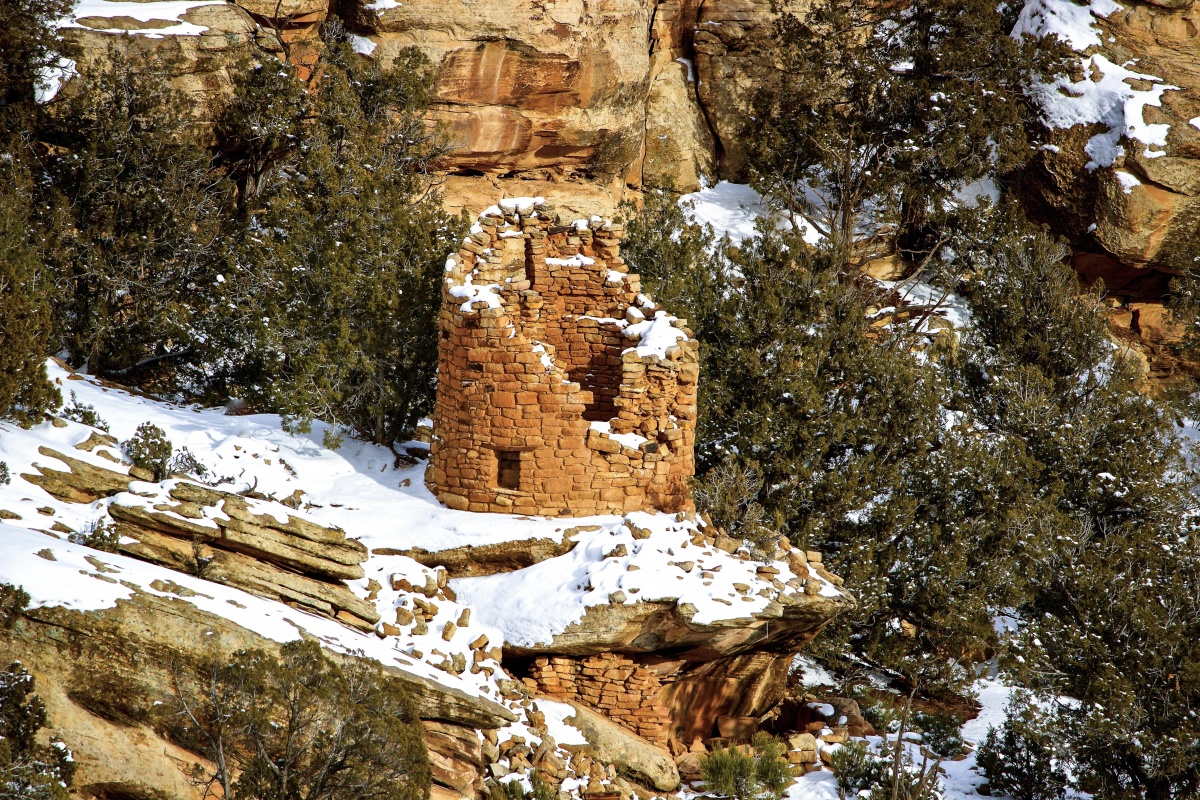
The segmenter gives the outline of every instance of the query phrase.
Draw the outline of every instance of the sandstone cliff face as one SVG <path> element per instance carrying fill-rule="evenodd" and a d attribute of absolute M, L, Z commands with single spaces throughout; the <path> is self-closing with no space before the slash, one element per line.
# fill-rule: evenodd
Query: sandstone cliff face
<path fill-rule="evenodd" d="M 701 0 L 523 0 L 514 4 L 480 0 L 451 4 L 436 0 L 357 2 L 343 8 L 364 52 L 386 65 L 404 48 L 416 47 L 426 55 L 438 73 L 432 117 L 443 126 L 455 152 L 447 161 L 447 205 L 478 213 L 499 195 L 542 195 L 569 211 L 612 213 L 620 202 L 646 183 L 669 183 L 690 192 L 715 173 L 717 147 L 697 92 L 699 77 L 692 60 L 692 36 L 700 11 Z M 79 69 L 84 73 L 108 57 L 109 47 L 145 49 L 170 56 L 178 85 L 202 100 L 196 109 L 200 115 L 230 88 L 228 68 L 238 60 L 263 51 L 286 54 L 307 77 L 318 29 L 329 13 L 328 0 L 293 0 L 280 6 L 259 0 L 199 5 L 180 15 L 166 4 L 148 3 L 138 17 L 92 14 L 77 19 L 66 35 L 80 48 Z"/>
<path fill-rule="evenodd" d="M 1123 3 L 1121 9 L 1093 19 L 1102 45 L 1086 50 L 1140 74 L 1120 81 L 1132 90 L 1144 92 L 1166 85 L 1159 95 L 1160 104 L 1146 104 L 1140 111 L 1144 124 L 1169 126 L 1164 145 L 1148 145 L 1133 139 L 1123 140 L 1123 152 L 1110 165 L 1099 165 L 1085 149 L 1092 137 L 1104 132 L 1106 125 L 1080 125 L 1054 131 L 1054 148 L 1041 151 L 1025 191 L 1032 205 L 1077 246 L 1086 271 L 1103 272 L 1108 261 L 1117 280 L 1121 282 L 1120 266 L 1174 273 L 1189 267 L 1200 250 L 1200 57 L 1196 46 L 1200 32 L 1200 14 L 1189 0 L 1140 1 Z M 1127 126 L 1136 122 L 1138 97 L 1113 112 Z M 1087 79 L 1098 81 L 1106 70 L 1091 69 Z"/>

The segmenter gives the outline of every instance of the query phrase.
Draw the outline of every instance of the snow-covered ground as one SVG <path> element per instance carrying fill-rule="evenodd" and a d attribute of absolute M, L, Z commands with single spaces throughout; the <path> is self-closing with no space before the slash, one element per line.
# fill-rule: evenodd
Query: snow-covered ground
<path fill-rule="evenodd" d="M 767 201 L 749 185 L 721 181 L 715 185 L 680 197 L 680 203 L 691 221 L 697 224 L 711 226 L 718 236 L 728 236 L 734 244 L 740 244 L 744 240 L 757 234 L 756 224 L 759 218 L 773 213 Z M 802 217 L 800 221 L 804 241 L 814 244 L 821 240 L 821 235 Z M 791 223 L 781 218 L 778 223 L 780 231 L 791 229 Z"/>
<path fill-rule="evenodd" d="M 757 584 L 756 562 L 739 560 L 715 549 L 692 544 L 694 524 L 673 516 L 647 513 L 566 520 L 458 512 L 442 507 L 423 485 L 422 465 L 396 468 L 389 450 L 349 439 L 338 452 L 322 446 L 323 423 L 304 435 L 286 432 L 275 415 L 230 416 L 225 411 L 166 403 L 103 384 L 49 362 L 48 371 L 69 401 L 92 406 L 119 440 L 128 439 L 143 421 L 159 425 L 178 448 L 185 447 L 215 475 L 233 479 L 223 490 L 248 489 L 282 499 L 300 490 L 304 505 L 295 511 L 267 501 L 250 501 L 255 513 L 290 513 L 339 527 L 371 548 L 439 550 L 463 545 L 562 537 L 568 527 L 591 528 L 573 533 L 577 545 L 567 554 L 515 572 L 450 581 L 457 600 L 437 599 L 437 616 L 420 635 L 414 626 L 386 639 L 235 589 L 120 555 L 92 550 L 49 528 L 56 523 L 77 531 L 104 517 L 109 503 L 156 502 L 131 492 L 160 496 L 171 485 L 134 482 L 129 493 L 90 504 L 64 503 L 20 477 L 37 463 L 56 469 L 64 466 L 38 450 L 44 446 L 108 469 L 120 468 L 97 453 L 73 449 L 95 431 L 77 422 L 43 423 L 28 431 L 0 422 L 0 459 L 9 465 L 11 482 L 0 486 L 0 508 L 21 518 L 0 520 L 0 582 L 24 586 L 35 605 L 90 610 L 106 609 L 138 592 L 177 597 L 181 586 L 187 602 L 275 641 L 287 642 L 307 631 L 338 652 L 356 651 L 444 685 L 506 704 L 520 717 L 503 733 L 537 739 L 528 722 L 529 705 L 505 700 L 498 682 L 509 676 L 489 658 L 490 671 L 452 673 L 437 666 L 480 636 L 526 645 L 547 640 L 580 619 L 590 605 L 612 602 L 612 593 L 624 592 L 627 601 L 673 599 L 696 606 L 697 623 L 746 616 L 765 607 L 767 598 L 735 590 L 734 583 Z M 374 581 L 374 604 L 386 622 L 412 596 L 392 587 L 393 575 L 420 587 L 436 573 L 405 556 L 372 554 L 364 565 L 365 577 L 347 584 L 363 599 Z M 992 680 L 979 683 L 983 714 L 963 728 L 965 737 L 978 743 L 1000 719 L 1011 690 Z M 972 796 L 982 778 L 974 771 L 974 755 L 945 765 L 944 787 L 950 800 Z M 838 782 L 827 769 L 799 778 L 787 792 L 788 800 L 834 800 Z M 564 721 L 574 713 L 568 705 L 538 700 L 536 704 L 558 745 L 583 743 L 579 733 Z M 834 677 L 803 656 L 796 661 L 807 683 L 835 683 Z M 446 641 L 442 635 L 447 622 L 459 622 L 468 607 L 471 619 Z M 837 594 L 838 589 L 812 572 L 825 596 Z M 775 562 L 781 581 L 792 576 L 787 562 Z M 622 545 L 626 555 L 604 558 Z"/>
<path fill-rule="evenodd" d="M 572 551 L 519 571 L 452 581 L 459 602 L 438 602 L 439 612 L 426 634 L 405 633 L 381 641 L 284 606 L 267 615 L 267 600 L 248 605 L 275 621 L 245 624 L 252 629 L 296 636 L 294 626 L 278 626 L 281 614 L 337 640 L 332 646 L 361 649 L 378 657 L 411 661 L 419 651 L 426 667 L 445 661 L 435 650 L 462 650 L 481 633 L 498 645 L 502 639 L 526 645 L 548 640 L 582 618 L 590 606 L 612 603 L 613 592 L 623 592 L 629 605 L 642 600 L 676 600 L 694 605 L 696 623 L 743 618 L 764 609 L 770 600 L 755 592 L 772 585 L 755 573 L 759 562 L 740 560 L 716 549 L 691 544 L 697 525 L 674 515 L 643 513 L 564 520 L 454 511 L 440 504 L 424 485 L 422 464 L 396 467 L 390 450 L 348 438 L 337 452 L 321 445 L 327 426 L 317 421 L 308 435 L 286 432 L 277 415 L 230 416 L 221 408 L 209 409 L 165 403 L 74 374 L 50 361 L 47 370 L 68 401 L 92 407 L 119 441 L 129 439 L 141 423 L 151 422 L 163 430 L 178 451 L 185 446 L 227 491 L 253 490 L 270 498 L 290 498 L 299 490 L 303 506 L 298 511 L 270 502 L 250 502 L 256 513 L 292 514 L 339 528 L 371 549 L 439 551 L 458 547 L 540 539 L 562 540 L 566 528 L 577 528 Z M 106 518 L 109 504 L 152 505 L 164 498 L 171 485 L 134 482 L 128 492 L 89 504 L 63 502 L 20 477 L 38 464 L 58 470 L 68 467 L 38 449 L 49 448 L 106 469 L 122 469 L 97 453 L 73 449 L 95 431 L 84 424 L 60 421 L 61 428 L 46 421 L 28 431 L 0 422 L 0 460 L 9 464 L 11 482 L 0 486 L 0 508 L 17 518 L 0 521 L 0 582 L 23 584 L 29 563 L 42 568 L 33 594 L 38 604 L 93 608 L 115 603 L 113 592 L 86 595 L 102 605 L 73 606 L 77 568 L 53 567 L 56 562 L 30 561 L 41 548 L 61 549 L 76 561 L 82 549 L 50 530 L 55 524 L 79 532 Z M 434 572 L 406 556 L 373 553 L 364 565 L 366 577 L 348 584 L 363 599 L 372 580 L 382 586 L 373 601 L 383 620 L 391 621 L 408 596 L 391 588 L 393 574 L 421 587 Z M 103 560 L 118 559 L 131 574 L 162 577 L 169 570 L 103 554 Z M 471 605 L 473 620 L 447 643 L 441 639 L 442 629 Z M 464 680 L 494 695 L 485 677 L 455 676 L 439 671 L 431 677 L 460 686 Z M 242 624 L 243 612 L 223 599 L 205 608 Z M 811 570 L 803 577 L 819 582 L 822 595 L 835 596 L 841 592 Z M 773 563 L 784 583 L 793 576 L 786 560 Z M 63 570 L 58 581 L 46 582 L 46 570 Z M 751 586 L 751 592 L 737 592 L 735 583 Z M 605 558 L 623 545 L 625 554 Z"/>

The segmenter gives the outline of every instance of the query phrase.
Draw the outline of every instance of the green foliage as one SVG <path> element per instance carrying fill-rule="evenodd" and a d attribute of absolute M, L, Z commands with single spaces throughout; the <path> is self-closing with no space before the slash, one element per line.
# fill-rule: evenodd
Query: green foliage
<path fill-rule="evenodd" d="M 746 752 L 736 747 L 718 748 L 701 759 L 702 774 L 707 793 L 738 800 L 751 800 L 755 798 L 780 798 L 793 779 L 790 767 L 785 758 L 786 746 L 768 734 L 760 733 L 755 735 L 751 745 Z"/>
<path fill-rule="evenodd" d="M 62 417 L 108 432 L 109 424 L 101 418 L 92 405 L 81 403 L 78 399 L 74 391 L 70 393 L 71 403 L 64 407 L 62 413 Z"/>
<path fill-rule="evenodd" d="M 1023 451 L 1036 502 L 1013 508 L 1008 522 L 1018 539 L 1014 555 L 1029 583 L 1027 600 L 1018 607 L 1025 624 L 1010 665 L 1031 686 L 1078 699 L 1078 704 L 1057 709 L 1056 728 L 1063 733 L 1082 786 L 1102 797 L 1123 797 L 1132 792 L 1151 797 L 1183 796 L 1200 790 L 1200 728 L 1191 710 L 1200 699 L 1200 617 L 1194 610 L 1200 579 L 1200 553 L 1195 540 L 1196 477 L 1187 465 L 1171 412 L 1138 391 L 1136 374 L 1107 351 L 1094 296 L 1081 296 L 1055 250 L 1040 234 L 1001 229 L 992 246 L 969 257 L 978 259 L 982 279 L 970 287 L 970 301 L 981 309 L 977 335 L 963 346 L 957 374 L 963 404 Z M 1047 346 L 1014 332 L 1023 326 L 1046 332 Z"/>
<path fill-rule="evenodd" d="M 837 620 L 816 643 L 822 655 L 836 659 L 848 649 L 929 685 L 964 683 L 970 676 L 954 665 L 964 653 L 984 647 L 993 637 L 990 607 L 1011 605 L 1010 574 L 982 566 L 1008 557 L 1009 537 L 993 524 L 1001 505 L 1026 496 L 1007 454 L 943 411 L 951 389 L 935 366 L 913 354 L 920 341 L 904 327 L 871 328 L 867 308 L 888 303 L 880 289 L 841 274 L 838 259 L 785 235 L 768 233 L 735 249 L 685 222 L 668 195 L 649 195 L 644 211 L 627 226 L 628 259 L 655 297 L 673 297 L 693 325 L 702 344 L 702 372 L 696 451 L 700 502 L 713 510 L 725 506 L 726 525 L 739 519 L 738 509 L 762 507 L 750 521 L 786 532 L 795 544 L 827 552 L 831 568 L 847 579 L 860 605 Z M 750 485 L 732 486 L 752 467 L 762 479 L 755 497 L 747 497 Z M 912 623 L 919 635 L 904 636 L 899 621 Z"/>
<path fill-rule="evenodd" d="M 998 170 L 1002 172 L 1029 157 L 1028 131 L 1037 130 L 1037 112 L 1023 90 L 1030 72 L 1052 75 L 1063 70 L 1068 50 L 1051 39 L 1035 41 L 1008 37 L 1020 6 L 996 5 L 985 0 L 922 0 L 885 7 L 860 0 L 822 0 L 795 14 L 784 1 L 775 25 L 775 56 L 781 67 L 777 80 L 759 91 L 748 133 L 753 183 L 795 216 L 802 213 L 823 233 L 844 264 L 851 260 L 854 243 L 896 232 L 898 224 L 906 234 L 917 233 L 958 186 Z"/>
<path fill-rule="evenodd" d="M 888 744 L 880 744 L 874 748 L 859 740 L 850 740 L 830 756 L 830 767 L 838 781 L 838 791 L 841 798 L 867 796 L 871 800 L 936 800 L 942 796 L 937 779 L 938 762 L 930 763 L 927 758 L 920 766 L 915 764 L 909 751 L 902 743 L 903 735 L 901 730 L 900 737 Z"/>
<path fill-rule="evenodd" d="M 942 758 L 951 759 L 958 758 L 964 752 L 964 741 L 961 734 L 962 720 L 953 714 L 935 711 L 936 712 L 916 712 L 913 716 L 914 726 L 922 735 L 922 742 L 928 749 Z"/>
<path fill-rule="evenodd" d="M 851 738 L 829 756 L 829 765 L 838 781 L 840 797 L 857 797 L 861 791 L 869 791 L 881 784 L 888 767 L 888 761 L 876 751 L 871 750 L 864 741 Z"/>
<path fill-rule="evenodd" d="M 734 747 L 716 749 L 701 759 L 702 776 L 704 780 L 706 791 L 721 797 L 749 800 L 755 796 L 754 773 L 754 758 Z"/>
<path fill-rule="evenodd" d="M 27 800 L 67 800 L 71 796 L 68 790 L 73 774 L 73 764 L 70 752 L 61 741 L 52 740 L 48 746 L 39 744 L 36 735 L 46 722 L 45 706 L 34 691 L 34 679 L 17 661 L 0 672 L 0 784 L 5 796 Z"/>
<path fill-rule="evenodd" d="M 21 587 L 0 583 L 0 632 L 8 632 L 28 607 L 31 598 L 27 592 Z"/>
<path fill-rule="evenodd" d="M 404 440 L 432 406 L 436 367 L 436 320 L 445 255 L 454 248 L 461 224 L 442 211 L 426 173 L 443 148 L 421 120 L 432 82 L 427 63 L 415 50 L 402 53 L 388 73 L 354 53 L 339 27 L 325 28 L 325 48 L 320 65 L 321 89 L 315 96 L 296 92 L 290 69 L 265 65 L 243 82 L 219 127 L 238 147 L 226 154 L 255 196 L 252 221 L 221 291 L 236 320 L 213 331 L 231 359 L 224 371 L 238 386 L 233 390 L 283 413 L 296 429 L 306 430 L 314 418 L 341 425 L 363 438 L 385 445 Z M 304 147 L 287 147 L 296 118 L 306 119 Z M 260 127 L 269 141 L 253 139 Z"/>
<path fill-rule="evenodd" d="M 853 688 L 852 694 L 858 703 L 863 716 L 879 733 L 892 732 L 898 730 L 902 714 L 902 710 L 894 694 L 874 691 L 860 685 Z"/>
<path fill-rule="evenodd" d="M 119 550 L 120 536 L 115 525 L 109 523 L 103 519 L 97 519 L 88 524 L 81 532 L 73 534 L 69 537 L 72 542 L 106 552 L 115 553 Z"/>
<path fill-rule="evenodd" d="M 31 218 L 28 187 L 24 185 L 20 171 L 14 164 L 0 162 L 0 418 L 10 418 L 25 427 L 39 422 L 45 412 L 58 406 L 61 401 L 60 393 L 44 374 L 51 327 L 51 285 L 41 264 Z"/>
<path fill-rule="evenodd" d="M 173 450 L 173 446 L 162 429 L 150 422 L 140 424 L 131 438 L 121 443 L 122 452 L 138 467 L 152 472 L 156 481 L 162 481 L 169 473 L 169 467 Z"/>
<path fill-rule="evenodd" d="M 780 798 L 795 778 L 786 757 L 787 745 L 766 733 L 760 732 L 753 737 L 751 744 L 754 754 L 754 780 L 763 793 L 773 798 Z"/>
<path fill-rule="evenodd" d="M 1058 740 L 1062 731 L 1055 731 L 1045 718 L 1049 715 L 1035 704 L 1027 693 L 1019 692 L 1009 701 L 1004 722 L 999 728 L 992 727 L 978 753 L 977 762 L 981 771 L 987 778 L 993 794 L 1003 794 L 1018 800 L 1058 800 L 1066 796 L 1067 776 L 1062 763 L 1064 749 Z"/>
<path fill-rule="evenodd" d="M 8 465 L 5 461 L 0 461 L 0 485 L 9 485 L 11 482 L 11 477 Z"/>
<path fill-rule="evenodd" d="M 536 770 L 530 770 L 529 779 L 533 790 L 526 790 L 522 781 L 516 778 L 510 779 L 501 783 L 503 796 L 509 800 L 556 800 L 558 793 L 554 786 L 544 780 Z"/>
<path fill-rule="evenodd" d="M 229 185 L 213 174 L 210 154 L 199 144 L 189 116 L 180 112 L 190 101 L 171 85 L 172 62 L 157 49 L 126 49 L 113 44 L 103 67 L 90 70 L 85 82 L 62 103 L 43 135 L 53 146 L 43 165 L 48 181 L 40 204 L 46 233 L 46 256 L 61 293 L 60 336 L 73 364 L 86 363 L 93 373 L 130 379 L 148 377 L 155 366 L 163 366 L 193 356 L 197 320 L 205 320 L 211 311 L 211 287 L 220 271 Z"/>
<path fill-rule="evenodd" d="M 194 673 L 175 668 L 172 716 L 163 722 L 169 736 L 208 758 L 213 768 L 198 777 L 208 790 L 219 790 L 231 800 L 275 800 L 300 797 L 309 800 L 424 800 L 428 797 L 431 775 L 420 722 L 412 698 L 399 682 L 389 678 L 376 663 L 357 658 L 340 665 L 329 659 L 315 642 L 301 640 L 282 646 L 279 658 L 258 650 L 240 651 L 228 659 L 213 660 Z"/>
<path fill-rule="evenodd" d="M 44 77 L 47 71 L 58 66 L 61 59 L 72 54 L 69 45 L 57 36 L 57 21 L 68 15 L 74 7 L 73 0 L 6 0 L 0 7 L 0 148 L 21 149 L 20 141 L 27 138 L 42 113 L 37 103 L 39 89 L 45 88 Z"/>

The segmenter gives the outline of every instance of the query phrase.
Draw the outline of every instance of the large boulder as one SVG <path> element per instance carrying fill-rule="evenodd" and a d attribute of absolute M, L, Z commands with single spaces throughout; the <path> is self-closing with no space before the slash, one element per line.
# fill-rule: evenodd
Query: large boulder
<path fill-rule="evenodd" d="M 1172 273 L 1191 267 L 1200 249 L 1197 243 L 1200 232 L 1200 55 L 1195 46 L 1198 16 L 1191 2 L 1137 0 L 1117 6 L 1106 15 L 1095 13 L 1090 21 L 1096 35 L 1075 40 L 1085 67 L 1080 81 L 1062 92 L 1061 96 L 1096 90 L 1103 80 L 1109 89 L 1109 120 L 1051 130 L 1051 147 L 1043 148 L 1023 180 L 1022 189 L 1030 206 L 1076 246 L 1094 270 L 1108 259 L 1118 280 L 1122 267 Z M 1124 134 L 1115 153 L 1100 144 L 1107 137 L 1115 143 L 1116 134 Z"/>
<path fill-rule="evenodd" d="M 566 718 L 564 722 L 580 731 L 597 758 L 604 763 L 613 764 L 622 772 L 661 791 L 671 792 L 679 788 L 680 782 L 679 774 L 670 753 L 649 743 L 580 703 L 570 703 L 575 710 L 575 715 Z"/>

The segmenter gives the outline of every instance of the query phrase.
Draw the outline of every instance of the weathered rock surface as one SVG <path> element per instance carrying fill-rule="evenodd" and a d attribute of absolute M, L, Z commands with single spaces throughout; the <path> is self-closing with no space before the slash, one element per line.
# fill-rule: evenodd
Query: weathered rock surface
<path fill-rule="evenodd" d="M 256 513 L 245 497 L 185 481 L 177 481 L 154 503 L 136 502 L 140 496 L 115 501 L 107 507 L 120 536 L 135 540 L 119 545 L 122 553 L 336 618 L 362 630 L 371 630 L 380 618 L 373 605 L 355 596 L 342 581 L 363 578 L 362 564 L 368 557 L 366 548 L 337 529 L 327 528 L 291 514 L 280 504 L 264 503 L 271 513 Z M 68 470 L 38 465 L 38 472 L 21 476 L 61 499 L 84 504 L 128 491 L 135 477 L 125 471 L 128 467 L 108 469 L 43 446 L 41 454 L 67 464 Z M 102 455 L 112 443 L 95 434 L 76 448 Z"/>
<path fill-rule="evenodd" d="M 586 526 L 566 528 L 560 540 L 540 538 L 510 541 L 485 545 L 469 545 L 437 551 L 429 551 L 422 548 L 404 549 L 378 548 L 373 551 L 375 555 L 405 555 L 428 567 L 442 567 L 446 569 L 450 578 L 474 577 L 518 570 L 570 552 L 576 544 L 570 537 L 582 529 L 596 529 Z"/>
<path fill-rule="evenodd" d="M 1024 188 L 1029 203 L 1059 231 L 1070 238 L 1094 271 L 1108 261 L 1119 274 L 1121 266 L 1172 273 L 1189 267 L 1200 250 L 1200 128 L 1188 121 L 1200 117 L 1200 58 L 1195 47 L 1200 15 L 1192 2 L 1136 2 L 1123 3 L 1121 11 L 1094 20 L 1104 44 L 1100 52 L 1114 64 L 1136 64 L 1136 72 L 1156 76 L 1172 88 L 1162 93 L 1162 107 L 1147 105 L 1142 113 L 1146 123 L 1170 125 L 1165 148 L 1150 148 L 1138 141 L 1123 141 L 1125 152 L 1111 167 L 1087 168 L 1091 158 L 1083 149 L 1088 140 L 1105 129 L 1100 126 L 1081 126 L 1054 132 L 1053 142 L 1058 151 L 1042 150 Z M 1131 81 L 1134 89 L 1144 90 L 1151 85 L 1145 81 Z"/>
<path fill-rule="evenodd" d="M 701 7 L 695 35 L 695 57 L 699 80 L 699 99 L 718 143 L 720 155 L 720 178 L 745 182 L 746 176 L 745 132 L 755 92 L 761 87 L 773 68 L 771 38 L 774 15 L 771 10 L 771 0 L 723 0 L 718 3 L 706 3 Z"/>
<path fill-rule="evenodd" d="M 75 787 L 81 796 L 178 799 L 199 797 L 199 792 L 189 779 L 189 769 L 202 759 L 160 737 L 150 725 L 154 701 L 170 695 L 169 665 L 174 660 L 190 666 L 210 656 L 253 647 L 273 651 L 279 646 L 223 619 L 199 610 L 189 602 L 139 592 L 111 609 L 84 613 L 57 608 L 40 608 L 27 611 L 9 634 L 0 635 L 0 662 L 19 660 L 35 677 L 38 694 L 46 704 L 51 732 L 70 744 L 77 766 Z M 411 691 L 424 724 L 438 792 L 445 797 L 475 797 L 480 786 L 485 760 L 478 746 L 478 729 L 497 729 L 512 720 L 512 713 L 494 703 L 447 688 L 392 667 L 386 671 Z"/>
<path fill-rule="evenodd" d="M 615 765 L 620 771 L 661 791 L 673 791 L 679 787 L 679 775 L 670 753 L 645 741 L 614 722 L 579 703 L 570 703 L 575 709 L 575 716 L 565 718 L 565 722 L 580 731 L 600 761 Z"/>
<path fill-rule="evenodd" d="M 374 11 L 360 4 L 355 19 L 371 29 L 378 44 L 373 57 L 387 64 L 402 47 L 417 46 L 439 68 L 435 116 L 445 123 L 456 151 L 449 161 L 453 169 L 493 173 L 540 171 L 546 176 L 595 178 L 601 181 L 623 181 L 640 148 L 648 70 L 647 34 L 652 3 L 641 0 L 609 0 L 596 4 L 523 0 L 512 4 L 480 0 L 451 4 L 435 0 L 417 0 Z"/>

